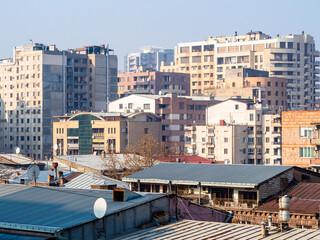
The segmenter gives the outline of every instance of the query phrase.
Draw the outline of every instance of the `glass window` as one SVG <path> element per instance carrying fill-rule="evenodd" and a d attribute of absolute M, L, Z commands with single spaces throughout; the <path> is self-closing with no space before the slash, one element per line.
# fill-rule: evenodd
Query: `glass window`
<path fill-rule="evenodd" d="M 313 127 L 300 127 L 300 137 L 309 138 L 313 138 L 314 134 L 314 132 Z"/>
<path fill-rule="evenodd" d="M 314 156 L 314 148 L 312 147 L 300 147 L 300 157 L 303 158 L 313 158 Z"/>

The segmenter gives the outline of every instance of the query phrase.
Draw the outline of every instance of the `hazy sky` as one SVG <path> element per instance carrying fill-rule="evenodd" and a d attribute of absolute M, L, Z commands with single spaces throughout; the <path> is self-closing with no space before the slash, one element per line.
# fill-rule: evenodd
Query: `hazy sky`
<path fill-rule="evenodd" d="M 277 34 L 284 35 L 296 33 L 300 34 L 302 30 L 315 37 L 317 50 L 320 50 L 320 0 L 269 0 L 265 1 L 253 0 L 191 0 L 128 0 L 124 1 L 120 0 L 93 0 L 89 1 L 81 0 L 56 0 L 52 1 L 40 0 L 0 0 L 0 31 L 1 35 L 0 42 L 0 58 L 12 57 L 12 47 L 27 44 L 31 38 L 34 42 L 49 44 L 56 44 L 59 49 L 64 49 L 80 47 L 87 45 L 109 44 L 118 56 L 119 69 L 123 71 L 123 57 L 129 52 L 138 52 L 140 47 L 152 45 L 167 48 L 173 48 L 178 42 L 201 41 L 211 36 L 228 36 L 237 31 L 239 36 L 251 30 L 256 31 L 258 30 L 273 36 Z"/>

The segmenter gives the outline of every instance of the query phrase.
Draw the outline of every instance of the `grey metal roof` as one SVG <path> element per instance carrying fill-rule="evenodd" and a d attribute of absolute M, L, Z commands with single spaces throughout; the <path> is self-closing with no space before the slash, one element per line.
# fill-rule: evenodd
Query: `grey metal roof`
<path fill-rule="evenodd" d="M 128 184 L 124 182 L 120 181 L 101 175 L 94 173 L 85 172 L 66 183 L 63 187 L 67 188 L 82 189 L 91 189 L 91 185 L 109 185 L 116 184 L 118 188 L 129 188 Z"/>
<path fill-rule="evenodd" d="M 239 240 L 256 239 L 261 239 L 261 227 L 256 225 L 246 225 L 212 222 L 206 222 L 186 220 L 182 220 L 177 222 L 162 226 L 148 228 L 143 230 L 139 230 L 113 238 L 115 240 L 140 240 L 144 239 L 171 240 L 177 240 L 181 239 L 196 240 L 217 239 L 222 240 L 235 239 Z M 291 229 L 288 231 L 280 232 L 274 231 L 270 231 L 270 235 L 263 240 L 277 239 L 280 240 L 288 239 L 292 240 L 309 239 L 320 239 L 320 230 L 315 230 Z"/>
<path fill-rule="evenodd" d="M 138 193 L 143 196 L 124 202 L 114 202 L 112 199 L 112 191 L 104 190 L 75 190 L 63 188 L 57 188 L 53 187 L 49 188 L 9 184 L 0 184 L 0 228 L 11 229 L 16 229 L 32 231 L 53 233 L 57 231 L 79 225 L 96 219 L 92 213 L 94 203 L 98 197 L 104 198 L 107 202 L 108 206 L 107 215 L 165 196 L 164 194 L 156 194 Z"/>
<path fill-rule="evenodd" d="M 174 185 L 175 183 L 182 184 L 193 184 L 197 185 L 199 182 L 203 185 L 208 185 L 215 186 L 222 185 L 250 187 L 254 187 L 267 180 L 279 174 L 292 168 L 292 166 L 270 166 L 248 165 L 228 165 L 206 164 L 171 163 L 161 163 L 152 167 L 128 176 L 122 179 L 123 181 L 130 182 L 139 180 L 142 182 L 159 182 L 168 183 L 170 180 Z"/>

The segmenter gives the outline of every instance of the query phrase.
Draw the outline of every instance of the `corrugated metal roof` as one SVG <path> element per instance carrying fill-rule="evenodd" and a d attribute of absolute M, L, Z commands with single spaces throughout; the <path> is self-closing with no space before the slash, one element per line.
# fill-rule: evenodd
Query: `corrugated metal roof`
<path fill-rule="evenodd" d="M 120 211 L 123 209 L 128 208 L 165 196 L 164 194 L 138 193 L 144 196 L 142 196 L 126 202 L 116 202 L 112 201 L 112 191 L 105 190 L 101 191 L 97 190 L 75 190 L 63 188 L 54 188 L 34 187 L 22 185 L 6 184 L 0 184 L 0 228 L 11 229 L 16 229 L 41 232 L 48 232 L 52 233 L 59 230 L 72 227 L 96 219 L 92 213 L 94 203 L 98 197 L 104 198 L 107 202 L 108 206 L 107 215 Z"/>
<path fill-rule="evenodd" d="M 84 172 L 78 176 L 66 183 L 65 183 L 64 187 L 66 188 L 83 189 L 91 189 L 91 185 L 108 185 L 117 184 L 118 189 L 119 188 L 129 188 L 128 184 L 111 178 L 101 175 L 93 173 Z"/>
<path fill-rule="evenodd" d="M 290 206 L 289 211 L 297 213 L 314 213 L 319 211 L 320 201 L 320 183 L 308 183 L 302 182 L 295 186 L 290 191 L 285 194 L 291 197 Z M 274 200 L 268 202 L 258 207 L 258 210 L 269 211 L 279 211 L 279 206 L 275 198 Z"/>
<path fill-rule="evenodd" d="M 8 240 L 44 240 L 48 238 L 44 237 L 28 236 L 27 236 L 12 234 L 0 233 L 0 239 L 5 240 L 3 239 Z"/>
<path fill-rule="evenodd" d="M 144 239 L 171 240 L 185 239 L 192 240 L 209 240 L 213 239 L 226 240 L 235 239 L 240 240 L 257 239 L 261 239 L 261 227 L 256 225 L 245 225 L 211 222 L 206 222 L 186 220 L 175 222 L 167 225 L 140 230 L 113 238 L 115 240 L 140 240 Z M 288 239 L 292 240 L 309 239 L 320 239 L 320 231 L 314 230 L 290 229 L 289 231 L 279 232 L 271 231 L 269 236 L 263 239 L 267 240 L 276 239 L 281 240 Z"/>
<path fill-rule="evenodd" d="M 247 165 L 226 165 L 204 164 L 173 163 L 172 163 L 161 163 L 157 165 L 123 178 L 123 181 L 135 181 L 139 180 L 142 182 L 167 182 L 171 181 L 174 183 L 196 184 L 200 182 L 204 185 L 220 185 L 222 184 L 231 186 L 240 185 L 246 187 L 253 187 L 279 174 L 292 168 L 292 166 L 269 166 Z"/>

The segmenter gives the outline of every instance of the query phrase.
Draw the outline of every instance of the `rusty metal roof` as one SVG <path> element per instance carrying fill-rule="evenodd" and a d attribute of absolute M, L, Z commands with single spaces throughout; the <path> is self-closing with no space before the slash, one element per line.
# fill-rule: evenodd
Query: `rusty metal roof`
<path fill-rule="evenodd" d="M 290 209 L 289 207 L 290 212 L 303 213 L 314 213 L 319 211 L 320 201 L 320 183 L 310 183 L 302 182 L 293 187 L 290 191 L 285 194 L 291 197 L 290 205 Z M 279 206 L 276 199 L 268 202 L 258 207 L 258 210 L 275 211 L 279 211 Z"/>

